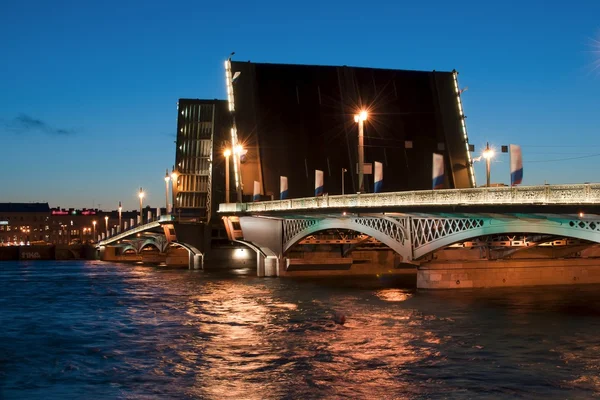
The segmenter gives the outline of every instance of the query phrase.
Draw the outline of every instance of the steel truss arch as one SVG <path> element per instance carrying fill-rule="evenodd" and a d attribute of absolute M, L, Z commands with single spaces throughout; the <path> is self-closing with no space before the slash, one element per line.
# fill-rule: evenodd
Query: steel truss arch
<path fill-rule="evenodd" d="M 413 238 L 413 254 L 415 259 L 455 243 L 482 236 L 500 234 L 520 233 L 543 234 L 586 240 L 593 242 L 600 243 L 600 220 L 550 219 L 540 219 L 536 221 L 526 219 L 502 220 L 482 217 L 482 218 L 447 219 L 443 218 L 428 218 L 429 222 L 425 223 L 418 218 L 414 218 L 411 223 Z M 439 226 L 451 227 L 446 230 L 433 229 L 428 231 L 422 227 L 427 226 L 434 227 Z M 456 220 L 467 220 L 459 224 Z"/>
<path fill-rule="evenodd" d="M 408 218 L 395 218 L 383 216 L 379 217 L 375 216 L 347 216 L 349 217 L 333 218 L 297 219 L 287 219 L 283 221 L 283 253 L 287 252 L 292 246 L 296 244 L 304 238 L 317 232 L 332 229 L 345 229 L 354 231 L 368 235 L 386 245 L 400 255 L 404 261 L 412 261 L 412 250 L 407 228 L 408 222 Z"/>

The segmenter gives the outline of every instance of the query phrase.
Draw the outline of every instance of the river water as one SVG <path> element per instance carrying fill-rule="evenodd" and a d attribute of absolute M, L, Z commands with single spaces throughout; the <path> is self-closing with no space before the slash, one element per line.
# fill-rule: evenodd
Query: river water
<path fill-rule="evenodd" d="M 163 399 L 194 398 L 217 399 L 408 398 L 586 398 L 600 396 L 600 286 L 581 286 L 449 291 L 422 291 L 385 287 L 386 282 L 331 280 L 316 281 L 252 277 L 252 270 L 215 273 L 88 261 L 52 262 L 0 262 L 0 399 Z M 344 325 L 336 324 L 343 314 L 346 320 Z"/>

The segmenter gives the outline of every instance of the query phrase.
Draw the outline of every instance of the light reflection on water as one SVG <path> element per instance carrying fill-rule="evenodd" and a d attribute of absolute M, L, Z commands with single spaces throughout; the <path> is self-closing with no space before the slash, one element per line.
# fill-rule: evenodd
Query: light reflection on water
<path fill-rule="evenodd" d="M 98 262 L 4 262 L 0 268 L 0 398 L 144 398 L 270 399 L 287 398 L 456 398 L 540 397 L 579 398 L 600 395 L 598 330 L 600 326 L 600 286 L 423 292 L 407 289 L 382 287 L 372 282 L 274 279 L 262 279 L 240 274 L 216 274 L 133 265 L 114 265 Z M 345 325 L 335 323 L 338 315 L 345 315 Z"/>

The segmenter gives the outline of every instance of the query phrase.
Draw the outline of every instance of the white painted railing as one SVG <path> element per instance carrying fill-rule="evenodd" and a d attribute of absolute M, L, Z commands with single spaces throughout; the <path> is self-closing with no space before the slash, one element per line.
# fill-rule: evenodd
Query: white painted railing
<path fill-rule="evenodd" d="M 155 220 L 145 224 L 139 225 L 132 227 L 127 230 L 122 232 L 106 238 L 102 240 L 97 243 L 98 246 L 103 246 L 125 238 L 138 233 L 160 226 L 161 222 L 165 222 L 172 221 L 174 217 L 171 215 L 164 215 L 159 217 Z"/>
<path fill-rule="evenodd" d="M 415 191 L 340 195 L 247 203 L 231 203 L 219 205 L 219 213 L 225 213 L 277 211 L 357 207 L 366 208 L 415 206 L 456 205 L 550 205 L 555 204 L 566 205 L 589 204 L 600 204 L 600 183 L 588 184 L 550 185 L 513 187 L 501 187 Z"/>

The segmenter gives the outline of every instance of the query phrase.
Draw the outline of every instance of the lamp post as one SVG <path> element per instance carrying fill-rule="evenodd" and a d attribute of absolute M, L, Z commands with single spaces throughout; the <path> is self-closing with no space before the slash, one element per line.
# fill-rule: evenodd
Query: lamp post
<path fill-rule="evenodd" d="M 489 147 L 489 143 L 486 143 L 486 148 L 483 153 L 483 156 L 486 160 L 486 187 L 490 187 L 490 169 L 491 159 L 494 155 L 494 151 Z"/>
<path fill-rule="evenodd" d="M 225 62 L 226 81 L 229 110 L 231 113 L 232 118 L 231 137 L 231 143 L 233 147 L 233 158 L 234 174 L 237 197 L 237 202 L 242 202 L 243 184 L 241 174 L 241 168 L 240 153 L 236 153 L 236 149 L 239 144 L 237 133 L 235 106 L 233 86 L 235 80 L 239 77 L 241 72 L 237 71 L 232 76 L 231 65 L 231 57 L 236 53 L 232 53 Z"/>
<path fill-rule="evenodd" d="M 345 182 L 344 181 L 345 176 L 345 172 L 347 172 L 347 170 L 346 168 L 342 168 L 342 174 L 341 189 L 341 194 L 343 195 L 345 194 L 344 187 Z"/>
<path fill-rule="evenodd" d="M 93 236 L 92 238 L 94 242 L 96 239 L 96 227 L 97 221 L 93 220 L 92 222 L 93 228 Z"/>
<path fill-rule="evenodd" d="M 140 187 L 139 194 L 138 192 L 140 211 L 139 213 L 140 217 L 140 224 L 144 223 L 143 222 L 143 199 L 145 194 L 144 193 L 142 187 Z"/>
<path fill-rule="evenodd" d="M 364 123 L 367 119 L 368 115 L 367 111 L 363 110 L 359 112 L 361 113 L 355 115 L 354 119 L 358 124 L 358 162 L 359 178 L 358 184 L 360 193 L 364 192 Z"/>
<path fill-rule="evenodd" d="M 230 201 L 230 185 L 229 178 L 230 180 L 229 163 L 229 158 L 231 154 L 231 150 L 227 148 L 224 152 L 225 160 L 225 203 L 229 203 Z"/>
<path fill-rule="evenodd" d="M 106 234 L 107 239 L 109 235 L 108 224 L 109 217 L 107 216 L 105 216 L 105 220 Z"/>
<path fill-rule="evenodd" d="M 119 202 L 118 210 L 119 224 L 119 233 L 121 232 L 122 228 L 122 205 L 120 200 Z"/>
<path fill-rule="evenodd" d="M 244 151 L 242 144 L 238 144 L 233 147 L 233 156 L 234 167 L 235 169 L 237 164 L 237 170 L 239 175 L 236 179 L 237 189 L 236 191 L 237 195 L 237 202 L 241 203 L 243 200 L 243 183 L 241 177 L 241 157 Z"/>
<path fill-rule="evenodd" d="M 171 212 L 174 215 L 175 205 L 176 188 L 178 188 L 178 181 L 177 183 L 178 178 L 178 174 L 175 170 L 173 165 L 172 170 L 171 176 L 172 186 L 172 204 L 173 204 Z"/>
<path fill-rule="evenodd" d="M 168 201 L 169 185 L 170 177 L 168 171 L 168 167 L 166 170 L 165 178 L 164 176 L 165 184 L 165 195 L 166 205 L 165 214 L 168 214 L 169 212 L 169 199 Z"/>

